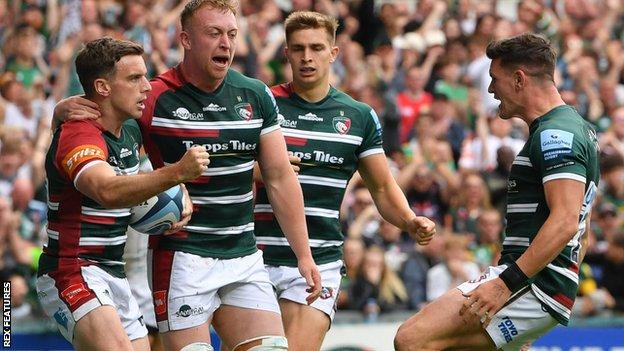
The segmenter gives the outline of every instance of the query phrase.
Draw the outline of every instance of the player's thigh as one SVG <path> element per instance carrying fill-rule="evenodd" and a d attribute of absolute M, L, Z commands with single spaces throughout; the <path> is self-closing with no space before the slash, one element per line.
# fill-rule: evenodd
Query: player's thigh
<path fill-rule="evenodd" d="M 109 351 L 118 350 L 129 351 L 133 350 L 132 345 L 122 325 L 118 314 L 113 306 L 104 305 L 94 309 L 78 320 L 74 329 L 74 337 L 73 344 L 78 351 Z"/>
<path fill-rule="evenodd" d="M 527 287 L 514 296 L 503 308 L 494 315 L 491 322 L 486 328 L 488 333 L 498 348 L 504 350 L 519 350 L 523 345 L 531 343 L 555 327 L 558 323 L 543 307 L 541 303 L 534 294 L 531 289 Z"/>
<path fill-rule="evenodd" d="M 424 308 L 401 325 L 395 338 L 395 344 L 399 350 L 438 349 L 443 349 L 459 347 L 485 350 L 492 349 L 493 344 L 490 338 L 484 330 L 478 318 L 472 315 L 461 317 L 459 313 L 465 298 L 458 289 L 452 289 L 437 299 L 428 304 Z"/>
<path fill-rule="evenodd" d="M 330 326 L 330 317 L 322 311 L 314 307 L 287 300 L 281 298 L 279 302 L 282 313 L 282 319 L 290 350 L 310 351 L 318 351 Z"/>
<path fill-rule="evenodd" d="M 179 331 L 209 325 L 211 315 L 220 304 L 220 300 L 217 294 L 218 289 L 230 281 L 223 281 L 222 273 L 218 268 L 219 260 L 213 258 L 203 257 L 187 253 L 164 250 L 152 250 L 150 254 L 151 277 L 153 289 L 153 299 L 157 325 L 160 333 L 170 338 L 174 337 L 180 333 L 168 333 L 172 331 Z"/>
<path fill-rule="evenodd" d="M 297 267 L 271 266 L 266 266 L 272 283 L 275 287 L 277 292 L 277 296 L 280 301 L 280 306 L 282 306 L 281 301 L 288 300 L 302 305 L 307 306 L 307 298 L 309 294 L 306 290 L 309 288 L 306 281 L 300 274 Z M 340 285 L 342 278 L 342 269 L 344 265 L 342 260 L 322 264 L 318 266 L 321 277 L 322 286 L 321 295 L 310 306 L 320 311 L 328 316 L 330 323 L 335 315 L 337 298 L 340 291 Z M 328 324 L 325 331 L 329 328 Z"/>
<path fill-rule="evenodd" d="M 151 351 L 150 342 L 147 336 L 146 336 L 131 341 L 132 347 L 134 351 Z"/>
<path fill-rule="evenodd" d="M 213 325 L 220 337 L 223 343 L 232 351 L 236 346 L 248 340 L 264 336 L 284 336 L 285 334 L 283 329 L 281 317 L 279 313 L 264 310 L 247 308 L 227 305 L 221 305 L 214 314 L 213 319 Z"/>
<path fill-rule="evenodd" d="M 170 330 L 161 334 L 163 347 L 167 351 L 177 351 L 190 344 L 200 342 L 204 343 L 205 342 L 210 343 L 210 333 L 209 326 L 210 320 L 200 325 L 178 330 Z"/>

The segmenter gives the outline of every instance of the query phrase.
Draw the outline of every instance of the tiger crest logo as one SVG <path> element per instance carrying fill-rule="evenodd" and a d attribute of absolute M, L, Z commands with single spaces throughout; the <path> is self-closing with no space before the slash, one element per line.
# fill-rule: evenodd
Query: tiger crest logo
<path fill-rule="evenodd" d="M 342 135 L 347 134 L 350 129 L 351 123 L 351 122 L 350 118 L 346 117 L 334 117 L 332 121 L 332 123 L 334 130 L 338 133 Z"/>
<path fill-rule="evenodd" d="M 247 121 L 249 121 L 253 116 L 253 109 L 250 103 L 241 103 L 234 106 L 235 112 L 239 117 Z"/>

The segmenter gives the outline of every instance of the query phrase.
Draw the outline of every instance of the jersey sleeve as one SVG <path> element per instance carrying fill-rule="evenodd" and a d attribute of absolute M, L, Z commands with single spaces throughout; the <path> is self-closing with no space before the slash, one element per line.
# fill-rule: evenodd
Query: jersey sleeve
<path fill-rule="evenodd" d="M 363 119 L 364 117 L 363 139 L 361 144 L 357 151 L 358 158 L 362 158 L 376 154 L 384 153 L 382 146 L 382 130 L 380 121 L 376 113 L 372 108 L 368 108 L 364 113 Z"/>
<path fill-rule="evenodd" d="M 75 184 L 81 173 L 90 167 L 100 162 L 106 162 L 108 155 L 108 149 L 99 129 L 90 123 L 63 123 L 57 151 L 55 156 L 55 160 L 58 170 L 68 179 Z"/>
<path fill-rule="evenodd" d="M 259 101 L 262 114 L 263 122 L 262 129 L 260 135 L 263 135 L 279 129 L 278 118 L 279 110 L 275 100 L 274 96 L 268 86 L 264 85 L 264 91 L 260 93 L 260 97 Z"/>
<path fill-rule="evenodd" d="M 585 183 L 587 176 L 588 161 L 585 150 L 586 150 L 584 136 L 568 130 L 553 128 L 549 128 L 537 132 L 531 144 L 531 162 L 536 166 L 542 177 L 542 183 L 557 179 L 572 179 Z"/>

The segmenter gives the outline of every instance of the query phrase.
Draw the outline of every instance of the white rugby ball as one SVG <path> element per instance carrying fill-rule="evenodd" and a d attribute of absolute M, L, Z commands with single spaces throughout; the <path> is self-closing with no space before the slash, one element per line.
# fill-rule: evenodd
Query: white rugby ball
<path fill-rule="evenodd" d="M 184 203 L 183 199 L 184 195 L 181 186 L 177 185 L 153 197 L 142 203 L 131 208 L 130 227 L 139 232 L 150 235 L 158 235 L 171 228 L 174 223 L 179 222 L 182 216 Z"/>

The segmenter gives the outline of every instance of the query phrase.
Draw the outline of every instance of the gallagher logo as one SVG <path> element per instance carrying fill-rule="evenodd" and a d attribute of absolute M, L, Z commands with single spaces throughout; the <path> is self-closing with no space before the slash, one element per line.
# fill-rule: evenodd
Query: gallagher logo
<path fill-rule="evenodd" d="M 234 106 L 236 114 L 241 118 L 248 121 L 253 117 L 253 110 L 251 104 L 247 103 L 241 103 Z"/>
<path fill-rule="evenodd" d="M 350 128 L 351 124 L 351 120 L 347 117 L 334 117 L 332 121 L 332 123 L 334 130 L 338 133 L 342 135 L 347 134 Z"/>

